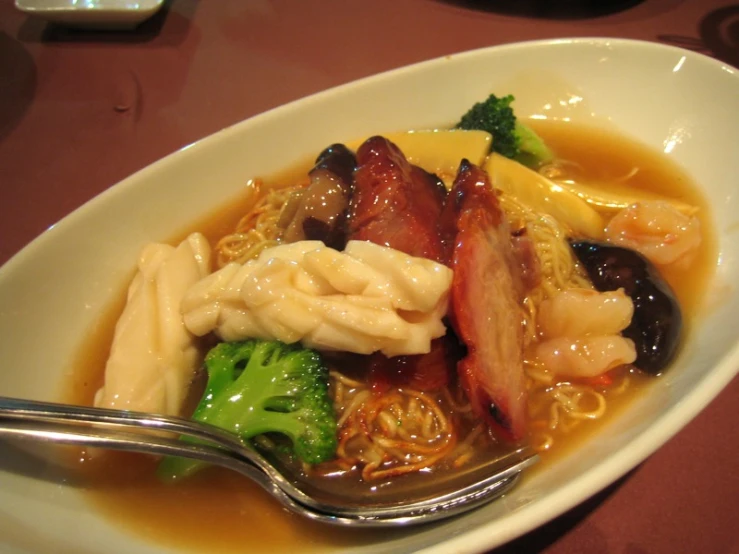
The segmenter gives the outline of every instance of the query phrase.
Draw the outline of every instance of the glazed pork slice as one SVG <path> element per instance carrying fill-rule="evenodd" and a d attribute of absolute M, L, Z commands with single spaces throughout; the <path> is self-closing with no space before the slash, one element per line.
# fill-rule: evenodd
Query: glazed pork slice
<path fill-rule="evenodd" d="M 445 253 L 437 228 L 447 194 L 446 188 L 437 177 L 410 163 L 396 145 L 384 137 L 374 136 L 365 141 L 357 151 L 357 169 L 355 173 L 348 225 L 350 240 L 364 240 L 396 249 L 410 255 L 427 258 L 448 265 L 449 260 Z M 431 342 L 431 351 L 426 354 L 388 358 L 381 354 L 373 354 L 369 364 L 369 376 L 375 390 L 384 390 L 392 386 L 406 386 L 425 391 L 435 390 L 447 385 L 454 370 L 454 360 L 451 354 L 455 347 L 455 339 L 448 334 Z"/>
<path fill-rule="evenodd" d="M 444 263 L 441 241 L 437 231 L 437 224 L 446 198 L 446 189 L 437 177 L 410 163 L 396 145 L 384 137 L 375 136 L 366 140 L 357 151 L 357 169 L 354 175 L 354 187 L 350 205 L 349 240 L 364 240 L 390 247 L 413 256 L 422 257 Z"/>
<path fill-rule="evenodd" d="M 450 317 L 457 335 L 467 348 L 467 354 L 457 365 L 458 374 L 476 414 L 487 422 L 496 435 L 512 441 L 520 440 L 526 434 L 526 394 L 523 364 L 523 315 L 521 303 L 526 286 L 522 281 L 521 264 L 513 245 L 510 230 L 495 193 L 484 171 L 464 159 L 447 200 L 440 226 L 442 235 L 454 272 L 451 297 Z"/>

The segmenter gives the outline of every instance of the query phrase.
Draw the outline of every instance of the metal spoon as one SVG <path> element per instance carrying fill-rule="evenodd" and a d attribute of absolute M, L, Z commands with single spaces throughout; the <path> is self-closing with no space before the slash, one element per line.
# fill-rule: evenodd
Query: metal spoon
<path fill-rule="evenodd" d="M 414 500 L 402 500 L 334 493 L 312 486 L 265 457 L 250 444 L 231 433 L 213 426 L 180 418 L 146 413 L 76 406 L 0 397 L 0 437 L 25 439 L 189 458 L 225 467 L 238 472 L 253 480 L 291 511 L 313 520 L 344 526 L 367 526 L 382 527 L 418 524 L 451 517 L 476 508 L 503 494 L 515 484 L 522 470 L 539 459 L 530 448 L 524 447 L 455 476 L 446 483 L 437 481 L 433 482 L 433 492 L 421 490 Z M 182 441 L 181 436 L 196 439 L 197 443 Z"/>

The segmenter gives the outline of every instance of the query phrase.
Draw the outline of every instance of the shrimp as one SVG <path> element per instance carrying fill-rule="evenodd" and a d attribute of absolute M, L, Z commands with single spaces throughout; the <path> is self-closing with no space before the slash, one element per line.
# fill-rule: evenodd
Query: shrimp
<path fill-rule="evenodd" d="M 629 325 L 633 316 L 634 308 L 632 300 L 625 294 L 624 289 L 604 292 L 582 288 L 571 288 L 563 291 L 551 298 L 542 301 L 539 310 L 538 323 L 541 336 L 546 339 L 566 336 L 607 335 L 619 333 Z"/>
<path fill-rule="evenodd" d="M 647 201 L 633 204 L 617 213 L 611 220 L 605 230 L 606 238 L 611 243 L 638 251 L 653 263 L 660 266 L 675 264 L 674 267 L 682 268 L 689 265 L 697 253 L 701 240 L 700 221 L 694 216 L 687 216 L 666 202 L 654 201 Z"/>
<path fill-rule="evenodd" d="M 621 365 L 633 363 L 636 359 L 635 343 L 619 334 L 631 323 L 634 308 L 632 300 L 621 290 L 603 292 L 582 288 L 571 288 L 541 302 L 538 319 L 539 333 L 543 340 L 536 345 L 534 352 L 537 362 L 554 374 L 561 377 L 588 378 L 597 376 Z"/>
<path fill-rule="evenodd" d="M 550 372 L 561 377 L 586 378 L 596 377 L 618 366 L 633 363 L 636 359 L 636 349 L 633 341 L 618 335 L 607 335 L 605 336 L 588 336 L 581 338 L 572 339 L 568 337 L 562 337 L 551 339 L 537 345 L 536 350 L 536 356 L 539 362 Z"/>

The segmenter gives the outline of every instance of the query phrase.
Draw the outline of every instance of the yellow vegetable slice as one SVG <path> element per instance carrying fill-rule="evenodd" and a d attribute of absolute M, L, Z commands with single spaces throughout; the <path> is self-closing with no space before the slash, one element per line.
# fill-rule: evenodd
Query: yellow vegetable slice
<path fill-rule="evenodd" d="M 643 190 L 624 186 L 612 185 L 602 189 L 591 186 L 587 184 L 555 180 L 554 182 L 598 209 L 602 212 L 615 212 L 628 207 L 636 202 L 655 201 L 666 202 L 685 215 L 690 216 L 695 214 L 699 209 L 698 207 L 673 198 L 666 197 L 658 194 Z"/>
<path fill-rule="evenodd" d="M 477 165 L 482 165 L 491 147 L 492 137 L 489 133 L 482 131 L 450 130 L 423 130 L 416 131 L 382 134 L 396 144 L 410 162 L 440 177 L 449 189 L 457 172 L 460 162 L 464 158 Z M 363 141 L 348 144 L 349 148 L 356 150 Z"/>
<path fill-rule="evenodd" d="M 537 212 L 551 215 L 569 228 L 575 236 L 584 236 L 592 238 L 599 238 L 603 236 L 604 222 L 601 216 L 584 200 L 538 173 L 517 162 L 494 153 L 488 157 L 485 167 L 494 187 L 513 196 L 520 202 Z"/>

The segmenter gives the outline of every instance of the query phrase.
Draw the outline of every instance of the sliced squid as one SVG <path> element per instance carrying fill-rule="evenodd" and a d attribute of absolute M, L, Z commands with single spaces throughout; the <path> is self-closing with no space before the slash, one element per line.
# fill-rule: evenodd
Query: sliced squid
<path fill-rule="evenodd" d="M 307 347 L 330 351 L 341 351 L 365 354 L 380 351 L 388 356 L 430 352 L 432 339 L 443 336 L 447 330 L 442 320 L 447 310 L 452 271 L 445 266 L 428 259 L 413 257 L 395 250 L 364 241 L 350 241 L 343 252 L 332 250 L 319 241 L 302 241 L 265 249 L 257 259 L 243 264 L 229 264 L 195 284 L 187 292 L 182 302 L 185 324 L 193 334 L 200 336 L 213 332 L 226 341 L 260 338 L 288 343 L 300 342 Z"/>
<path fill-rule="evenodd" d="M 143 249 L 138 262 L 138 270 L 128 290 L 127 303 L 116 326 L 109 358 L 106 363 L 103 387 L 96 392 L 94 406 L 158 413 L 169 415 L 180 415 L 190 385 L 201 361 L 196 337 L 186 329 L 180 309 L 181 300 L 188 289 L 211 271 L 210 246 L 203 235 L 194 233 L 176 247 L 164 244 L 150 244 Z"/>

